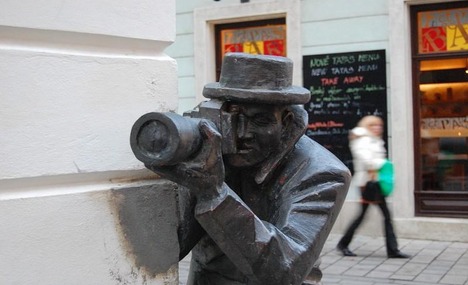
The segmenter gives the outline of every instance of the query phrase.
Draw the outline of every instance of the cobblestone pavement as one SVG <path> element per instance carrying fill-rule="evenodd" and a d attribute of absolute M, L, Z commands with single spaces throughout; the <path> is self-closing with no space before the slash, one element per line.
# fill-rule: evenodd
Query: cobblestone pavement
<path fill-rule="evenodd" d="M 468 285 L 468 243 L 421 240 L 398 239 L 401 251 L 411 255 L 411 259 L 387 259 L 383 237 L 372 237 L 356 235 L 349 248 L 359 256 L 353 257 L 343 257 L 335 248 L 340 236 L 331 234 L 328 239 L 322 252 L 321 265 L 323 276 L 322 281 L 323 285 L 387 285 L 391 284 L 408 285 L 430 285 L 435 284 L 458 285 Z M 180 285 L 186 285 L 190 255 L 179 263 Z"/>

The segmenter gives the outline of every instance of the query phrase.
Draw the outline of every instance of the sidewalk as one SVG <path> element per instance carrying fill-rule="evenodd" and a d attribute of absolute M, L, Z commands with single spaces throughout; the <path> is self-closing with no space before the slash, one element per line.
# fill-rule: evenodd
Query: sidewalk
<path fill-rule="evenodd" d="M 384 285 L 391 284 L 414 285 L 445 284 L 456 285 L 468 285 L 468 243 L 447 242 L 423 240 L 398 239 L 401 251 L 411 255 L 411 259 L 387 259 L 384 241 L 384 237 L 355 236 L 349 248 L 359 256 L 355 257 L 344 257 L 335 250 L 340 235 L 330 235 L 322 252 L 322 266 L 323 276 L 322 281 L 323 285 L 345 284 L 350 285 Z"/>
<path fill-rule="evenodd" d="M 412 255 L 411 259 L 387 259 L 385 250 L 384 237 L 355 236 L 349 248 L 359 256 L 353 257 L 344 257 L 336 251 L 335 247 L 340 236 L 331 234 L 328 239 L 322 252 L 321 268 L 323 272 L 322 285 L 387 285 L 391 284 L 408 285 L 428 285 L 435 284 L 458 285 L 468 285 L 468 243 L 446 242 L 421 240 L 397 239 L 402 252 Z M 179 263 L 180 284 L 185 285 L 189 267 L 190 255 Z"/>

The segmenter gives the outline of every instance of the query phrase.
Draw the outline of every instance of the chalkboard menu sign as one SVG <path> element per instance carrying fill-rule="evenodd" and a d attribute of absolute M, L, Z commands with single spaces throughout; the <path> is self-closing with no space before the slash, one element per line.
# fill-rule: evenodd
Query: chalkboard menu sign
<path fill-rule="evenodd" d="M 309 89 L 311 93 L 311 101 L 304 106 L 309 115 L 309 122 L 306 134 L 328 149 L 340 159 L 352 170 L 352 157 L 348 145 L 348 133 L 357 123 L 363 117 L 367 115 L 378 115 L 386 122 L 387 109 L 386 98 L 386 69 L 385 50 L 369 51 L 303 56 L 303 77 L 304 87 Z M 385 123 L 384 139 L 387 143 L 386 125 Z"/>

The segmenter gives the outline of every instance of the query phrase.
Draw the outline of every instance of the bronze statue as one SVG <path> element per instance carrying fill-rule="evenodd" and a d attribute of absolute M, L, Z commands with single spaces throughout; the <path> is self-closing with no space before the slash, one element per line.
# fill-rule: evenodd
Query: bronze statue
<path fill-rule="evenodd" d="M 304 134 L 308 121 L 307 114 L 301 105 L 309 101 L 310 93 L 306 88 L 292 86 L 292 61 L 283 57 L 230 53 L 225 55 L 219 83 L 206 84 L 202 94 L 211 100 L 201 103 L 193 112 L 180 116 L 168 113 L 154 113 L 146 114 L 136 122 L 132 130 L 131 145 L 135 154 L 149 169 L 182 186 L 179 195 L 182 222 L 178 233 L 181 246 L 181 259 L 192 249 L 192 258 L 188 284 L 206 285 L 267 284 L 290 285 L 303 284 L 319 255 L 344 201 L 349 186 L 350 174 L 347 168 L 332 154 Z"/>

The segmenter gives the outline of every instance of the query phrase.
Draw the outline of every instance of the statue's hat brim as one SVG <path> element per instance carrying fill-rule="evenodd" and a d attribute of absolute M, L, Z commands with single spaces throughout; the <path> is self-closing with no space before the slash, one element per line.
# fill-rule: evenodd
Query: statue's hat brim
<path fill-rule="evenodd" d="M 223 87 L 219 82 L 214 83 L 209 83 L 204 86 L 203 95 L 208 98 L 228 101 L 232 101 L 258 103 L 278 104 L 283 105 L 304 104 L 310 101 L 310 91 L 304 88 L 297 86 L 292 86 L 278 90 L 264 89 L 248 89 Z"/>

